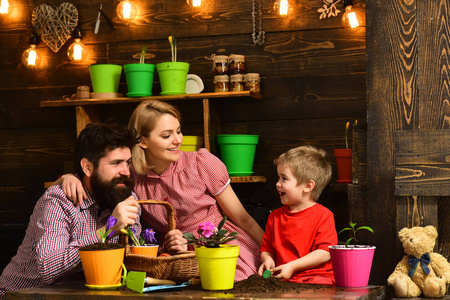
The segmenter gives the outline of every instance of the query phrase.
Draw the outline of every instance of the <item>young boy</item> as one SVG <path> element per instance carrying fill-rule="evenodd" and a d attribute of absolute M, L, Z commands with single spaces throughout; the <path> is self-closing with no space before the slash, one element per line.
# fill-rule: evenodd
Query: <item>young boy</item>
<path fill-rule="evenodd" d="M 300 146 L 286 152 L 273 161 L 277 165 L 278 181 L 276 185 L 283 207 L 276 209 L 269 215 L 260 251 L 263 263 L 260 267 L 258 272 L 261 276 L 264 270 L 270 270 L 274 277 L 281 278 L 292 282 L 305 283 L 334 285 L 335 283 L 328 246 L 337 244 L 338 242 L 333 213 L 328 209 L 316 202 L 324 188 L 330 180 L 332 171 L 330 163 L 326 160 L 326 151 L 310 146 Z"/>

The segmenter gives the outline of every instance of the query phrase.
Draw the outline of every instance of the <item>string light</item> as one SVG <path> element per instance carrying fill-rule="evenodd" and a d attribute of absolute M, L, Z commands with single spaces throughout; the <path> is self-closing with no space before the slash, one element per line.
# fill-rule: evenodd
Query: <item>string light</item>
<path fill-rule="evenodd" d="M 81 42 L 81 34 L 78 25 L 75 29 L 74 34 L 74 43 L 72 43 L 69 47 L 67 51 L 67 54 L 69 58 L 72 62 L 81 62 L 85 60 L 87 56 L 88 52 L 87 53 L 86 46 L 82 43 Z"/>
<path fill-rule="evenodd" d="M 136 17 L 137 13 L 137 9 L 135 4 L 131 1 L 127 0 L 123 0 L 118 4 L 117 9 L 117 14 L 120 20 L 127 22 L 132 20 Z"/>
<path fill-rule="evenodd" d="M 201 1 L 203 0 L 187 0 L 187 3 L 193 7 L 195 8 L 199 8 L 200 7 L 204 4 L 205 0 Z"/>
<path fill-rule="evenodd" d="M 359 27 L 363 25 L 364 19 L 364 18 L 361 13 L 353 9 L 352 4 L 352 0 L 344 0 L 344 4 L 345 12 L 342 17 L 342 20 L 344 27 L 354 30 L 359 28 Z"/>
<path fill-rule="evenodd" d="M 13 5 L 11 4 L 9 0 L 1 0 L 0 5 L 0 15 L 7 15 L 12 13 L 13 9 Z"/>
<path fill-rule="evenodd" d="M 34 34 L 30 38 L 29 42 L 30 46 L 28 49 L 23 52 L 22 57 L 22 62 L 25 66 L 30 68 L 39 66 L 41 60 L 41 56 L 39 52 L 36 48 L 36 47 L 38 43 L 37 38 Z"/>
<path fill-rule="evenodd" d="M 288 0 L 276 0 L 274 4 L 274 10 L 278 15 L 283 16 L 288 16 L 290 13 L 292 9 L 292 7 Z"/>

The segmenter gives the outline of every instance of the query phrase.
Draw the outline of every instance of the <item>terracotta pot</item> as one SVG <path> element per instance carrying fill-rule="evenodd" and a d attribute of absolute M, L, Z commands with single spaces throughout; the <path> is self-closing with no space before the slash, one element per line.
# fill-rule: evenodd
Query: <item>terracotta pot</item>
<path fill-rule="evenodd" d="M 132 254 L 144 255 L 152 257 L 156 257 L 158 252 L 159 246 L 159 245 L 152 244 L 152 245 L 132 246 L 130 246 L 130 250 Z"/>
<path fill-rule="evenodd" d="M 338 178 L 340 178 L 336 181 L 339 183 L 352 183 L 352 150 L 350 149 L 334 149 L 334 152 L 336 160 L 338 173 Z"/>
<path fill-rule="evenodd" d="M 125 251 L 124 247 L 120 248 L 97 250 L 84 250 L 80 247 L 79 252 L 86 280 L 86 285 L 88 288 L 99 289 L 103 289 L 119 287 L 121 286 L 121 277 L 123 269 L 123 263 Z"/>

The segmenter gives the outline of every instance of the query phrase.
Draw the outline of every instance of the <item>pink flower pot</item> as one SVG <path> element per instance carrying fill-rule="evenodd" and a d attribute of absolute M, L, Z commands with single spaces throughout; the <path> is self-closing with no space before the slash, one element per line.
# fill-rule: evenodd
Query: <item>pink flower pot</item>
<path fill-rule="evenodd" d="M 351 246 L 345 247 L 345 245 L 339 245 L 335 246 L 329 246 L 329 247 L 334 274 L 336 282 L 336 286 L 343 287 L 364 287 L 368 285 L 375 248 L 375 246 Z"/>

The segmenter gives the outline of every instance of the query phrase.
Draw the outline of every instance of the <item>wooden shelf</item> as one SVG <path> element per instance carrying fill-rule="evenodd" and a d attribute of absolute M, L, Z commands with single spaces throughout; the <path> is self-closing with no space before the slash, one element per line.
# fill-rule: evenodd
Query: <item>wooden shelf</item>
<path fill-rule="evenodd" d="M 230 177 L 231 183 L 257 183 L 259 182 L 264 183 L 267 181 L 265 176 L 244 176 L 242 177 Z"/>
<path fill-rule="evenodd" d="M 106 104 L 111 105 L 111 104 L 130 103 L 139 103 L 143 101 L 152 99 L 154 100 L 167 101 L 182 100 L 205 99 L 227 98 L 242 97 L 251 97 L 262 101 L 262 96 L 260 93 L 256 93 L 249 91 L 243 91 L 241 92 L 233 92 L 211 93 L 185 94 L 180 95 L 162 96 L 138 97 L 134 98 L 128 97 L 117 98 L 97 99 L 69 100 L 53 100 L 41 101 L 40 104 L 41 107 L 53 107 L 76 106 L 102 105 Z"/>
<path fill-rule="evenodd" d="M 148 100 L 171 101 L 179 101 L 202 100 L 203 110 L 204 140 L 204 147 L 211 152 L 211 142 L 212 138 L 211 123 L 211 110 L 210 99 L 246 97 L 262 100 L 262 94 L 249 91 L 244 91 L 240 92 L 205 93 L 164 96 L 137 97 L 135 98 L 128 97 L 100 99 L 66 100 L 49 100 L 40 102 L 40 107 L 75 107 L 77 128 L 77 136 L 86 125 L 90 123 L 99 121 L 99 105 L 105 105 L 132 103 L 139 103 Z M 265 176 L 245 176 L 243 177 L 230 177 L 232 183 L 247 183 L 266 182 Z"/>

